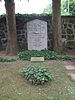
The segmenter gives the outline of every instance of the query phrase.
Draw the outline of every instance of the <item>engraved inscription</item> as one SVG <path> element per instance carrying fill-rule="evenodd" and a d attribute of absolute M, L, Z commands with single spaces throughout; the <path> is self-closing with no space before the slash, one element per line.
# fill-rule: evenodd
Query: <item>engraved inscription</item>
<path fill-rule="evenodd" d="M 38 50 L 47 49 L 47 22 L 40 20 L 36 19 L 34 20 L 33 20 L 27 23 L 27 29 L 28 43 L 28 49 L 31 50 Z"/>

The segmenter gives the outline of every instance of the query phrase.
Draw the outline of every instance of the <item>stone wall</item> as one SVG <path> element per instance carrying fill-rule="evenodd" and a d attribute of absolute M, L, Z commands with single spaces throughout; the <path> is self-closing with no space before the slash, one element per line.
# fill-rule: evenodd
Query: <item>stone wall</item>
<path fill-rule="evenodd" d="M 52 20 L 51 16 L 44 16 L 40 15 L 42 16 L 36 15 L 38 16 L 34 15 L 19 15 L 17 16 L 16 17 L 16 25 L 17 31 L 18 43 L 21 49 L 21 50 L 25 50 L 28 49 L 27 38 L 27 22 L 32 20 L 34 19 L 38 19 L 43 20 L 47 22 L 47 31 L 48 37 L 47 41 L 48 45 L 48 49 L 51 50 L 53 49 L 53 41 L 52 26 Z M 70 49 L 75 49 L 75 16 L 63 16 L 61 21 L 62 23 L 62 39 L 63 37 L 65 41 L 66 39 L 66 47 Z M 0 50 L 2 50 L 6 48 L 7 42 L 7 31 L 6 22 L 6 18 L 4 17 L 0 17 Z"/>

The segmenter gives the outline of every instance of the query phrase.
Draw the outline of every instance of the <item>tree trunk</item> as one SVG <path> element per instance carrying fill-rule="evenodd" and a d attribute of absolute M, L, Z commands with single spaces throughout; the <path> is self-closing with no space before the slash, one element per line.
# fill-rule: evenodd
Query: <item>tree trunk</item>
<path fill-rule="evenodd" d="M 15 12 L 15 7 L 14 0 L 5 0 L 6 16 L 7 28 L 8 37 L 7 46 L 6 50 L 7 54 L 17 54 L 18 50 L 19 51 L 17 39 L 16 26 Z"/>
<path fill-rule="evenodd" d="M 60 10 L 61 4 L 61 0 L 52 0 L 52 10 L 53 8 L 52 17 L 52 25 L 53 39 L 53 47 L 54 51 L 59 52 L 57 53 L 61 53 L 62 49 L 62 40 L 61 27 L 61 8 Z"/>

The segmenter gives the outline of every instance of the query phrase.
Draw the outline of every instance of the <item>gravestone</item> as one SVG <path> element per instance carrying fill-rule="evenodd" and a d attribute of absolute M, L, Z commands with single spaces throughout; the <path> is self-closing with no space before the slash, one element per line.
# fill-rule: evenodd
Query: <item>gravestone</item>
<path fill-rule="evenodd" d="M 37 61 L 36 62 L 40 61 L 44 61 L 44 57 L 31 57 L 31 61 L 35 61 L 33 62 Z"/>
<path fill-rule="evenodd" d="M 47 49 L 47 22 L 37 19 L 33 20 L 27 23 L 27 30 L 28 44 L 28 50 L 42 50 Z"/>

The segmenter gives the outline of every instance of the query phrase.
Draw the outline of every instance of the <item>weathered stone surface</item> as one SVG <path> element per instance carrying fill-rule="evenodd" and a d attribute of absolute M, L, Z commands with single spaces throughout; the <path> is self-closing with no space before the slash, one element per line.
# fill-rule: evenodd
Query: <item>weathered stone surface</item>
<path fill-rule="evenodd" d="M 28 49 L 31 50 L 40 50 L 47 49 L 47 22 L 40 20 L 36 19 L 34 20 L 33 20 L 27 23 L 27 29 L 28 43 Z"/>
<path fill-rule="evenodd" d="M 75 67 L 72 65 L 68 65 L 64 67 L 68 70 L 75 70 Z"/>
<path fill-rule="evenodd" d="M 74 80 L 75 82 L 75 73 L 68 73 L 68 75 L 70 75 L 73 81 Z"/>
<path fill-rule="evenodd" d="M 51 16 L 48 15 L 48 16 L 29 15 L 24 16 L 26 15 L 18 15 L 20 16 L 16 16 L 16 25 L 17 29 L 18 43 L 20 47 L 21 50 L 26 50 L 28 49 L 27 36 L 27 23 L 28 21 L 36 19 L 36 18 L 47 22 L 47 48 L 50 50 L 52 50 L 53 46 L 53 41 L 52 26 L 52 20 Z M 66 47 L 69 49 L 75 49 L 75 16 L 63 16 L 61 21 L 62 23 L 62 38 L 65 38 L 67 41 Z M 5 49 L 7 44 L 7 35 L 8 37 L 7 32 L 6 21 L 6 17 L 2 17 L 2 19 L 0 16 L 0 50 Z M 4 38 L 6 41 L 6 42 L 4 41 L 3 43 Z"/>
<path fill-rule="evenodd" d="M 36 61 L 36 62 L 40 61 L 44 61 L 44 57 L 31 57 L 31 61 Z"/>
<path fill-rule="evenodd" d="M 73 34 L 73 30 L 72 30 L 68 28 L 67 29 L 67 33 L 69 34 Z"/>

